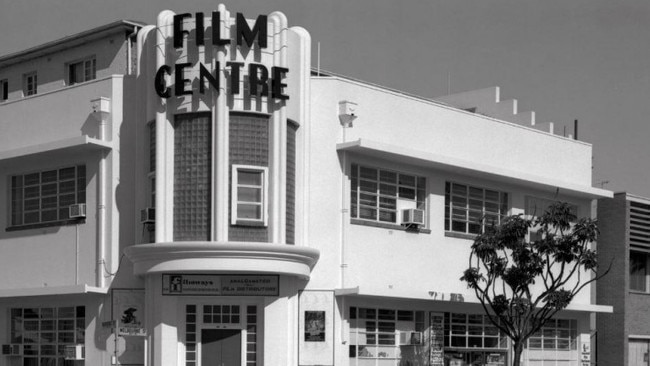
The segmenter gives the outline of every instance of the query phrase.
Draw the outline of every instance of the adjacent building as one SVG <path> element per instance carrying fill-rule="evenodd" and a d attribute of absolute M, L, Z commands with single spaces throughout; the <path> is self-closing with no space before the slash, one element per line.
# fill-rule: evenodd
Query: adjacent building
<path fill-rule="evenodd" d="M 598 243 L 598 256 L 601 270 L 605 270 L 611 265 L 610 273 L 597 282 L 597 302 L 613 306 L 613 313 L 597 315 L 598 343 L 598 360 L 606 365 L 615 364 L 635 366 L 648 365 L 650 350 L 650 322 L 648 315 L 650 308 L 650 273 L 649 269 L 650 249 L 650 199 L 623 192 L 614 194 L 614 198 L 603 198 L 598 201 L 598 217 L 601 234 Z"/>
<path fill-rule="evenodd" d="M 482 218 L 497 221 L 509 214 L 534 214 L 536 208 L 558 199 L 570 202 L 580 216 L 590 216 L 592 199 L 611 197 L 611 192 L 591 187 L 591 144 L 553 134 L 552 125 L 536 123 L 534 112 L 518 113 L 516 101 L 500 101 L 498 87 L 431 100 L 311 68 L 311 41 L 307 30 L 292 26 L 281 12 L 251 17 L 221 7 L 206 13 L 160 13 L 156 25 L 121 21 L 0 58 L 0 175 L 0 225 L 0 323 L 1 365 L 170 365 L 197 366 L 213 364 L 260 366 L 310 365 L 373 366 L 404 365 L 509 365 L 509 340 L 488 322 L 474 296 L 459 279 L 466 265 L 473 237 L 482 230 Z M 530 339 L 524 356 L 527 365 L 579 365 L 589 361 L 590 315 L 612 309 L 593 300 L 594 292 L 586 288 L 567 308 Z"/>

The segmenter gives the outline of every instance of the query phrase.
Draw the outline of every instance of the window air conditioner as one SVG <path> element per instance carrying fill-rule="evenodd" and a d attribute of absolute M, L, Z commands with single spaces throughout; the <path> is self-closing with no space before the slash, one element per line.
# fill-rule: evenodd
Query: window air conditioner
<path fill-rule="evenodd" d="M 424 210 L 418 209 L 403 209 L 402 212 L 402 225 L 408 225 L 406 226 L 415 225 L 424 225 Z"/>
<path fill-rule="evenodd" d="M 85 358 L 85 347 L 86 346 L 77 344 L 78 345 L 66 345 L 65 348 L 65 359 L 68 360 L 84 360 Z"/>
<path fill-rule="evenodd" d="M 141 215 L 141 223 L 144 224 L 148 224 L 155 223 L 155 208 L 151 208 L 142 209 L 140 213 Z"/>
<path fill-rule="evenodd" d="M 2 355 L 9 356 L 19 356 L 23 355 L 23 345 L 21 344 L 3 344 L 2 347 Z"/>
<path fill-rule="evenodd" d="M 85 218 L 86 216 L 86 204 L 84 203 L 80 203 L 78 204 L 74 204 L 69 206 L 69 218 Z"/>

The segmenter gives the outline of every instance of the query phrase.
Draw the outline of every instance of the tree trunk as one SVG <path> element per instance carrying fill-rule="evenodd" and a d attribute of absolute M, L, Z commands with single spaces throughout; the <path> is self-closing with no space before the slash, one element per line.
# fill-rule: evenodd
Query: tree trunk
<path fill-rule="evenodd" d="M 514 342 L 513 345 L 513 359 L 512 366 L 520 366 L 521 364 L 521 357 L 523 350 L 523 342 Z"/>

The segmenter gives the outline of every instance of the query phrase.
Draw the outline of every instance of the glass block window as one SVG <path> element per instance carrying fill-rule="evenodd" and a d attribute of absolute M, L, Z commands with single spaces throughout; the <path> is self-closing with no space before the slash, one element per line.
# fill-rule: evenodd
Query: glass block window
<path fill-rule="evenodd" d="M 24 96 L 28 96 L 37 94 L 37 73 L 35 72 L 29 72 L 31 73 L 24 74 L 23 77 L 23 94 Z"/>
<path fill-rule="evenodd" d="M 530 349 L 557 350 L 577 350 L 577 320 L 573 319 L 550 319 L 541 329 L 530 337 L 527 343 L 527 347 Z"/>
<path fill-rule="evenodd" d="M 189 114 L 187 115 L 177 115 L 175 120 L 174 185 L 174 241 L 210 240 L 211 227 L 210 222 L 211 194 L 211 171 L 212 157 L 211 149 L 212 137 L 211 119 L 209 114 Z"/>
<path fill-rule="evenodd" d="M 246 366 L 257 366 L 257 306 L 253 305 L 247 305 L 246 308 L 246 327 L 247 331 L 246 348 Z"/>
<path fill-rule="evenodd" d="M 11 176 L 11 226 L 18 226 L 45 223 L 50 223 L 69 219 L 69 206 L 86 202 L 86 170 L 84 165 L 75 166 L 20 175 Z"/>
<path fill-rule="evenodd" d="M 426 182 L 425 178 L 382 169 L 368 167 L 352 164 L 351 169 L 351 218 L 390 223 L 398 223 L 398 208 L 416 208 L 425 210 L 425 192 Z M 411 207 L 399 207 L 399 201 Z"/>
<path fill-rule="evenodd" d="M 186 366 L 197 366 L 197 305 L 186 305 L 186 317 L 185 321 L 186 325 L 185 338 L 185 352 Z"/>
<path fill-rule="evenodd" d="M 267 225 L 268 179 L 268 169 L 265 167 L 241 165 L 233 165 L 232 169 L 231 200 L 231 225 L 254 224 Z"/>
<path fill-rule="evenodd" d="M 23 365 L 34 366 L 46 365 L 50 366 L 73 366 L 84 365 L 84 361 L 65 360 L 65 350 L 66 346 L 85 344 L 85 306 L 71 306 L 69 307 L 16 308 L 11 308 L 10 343 L 23 345 Z"/>
<path fill-rule="evenodd" d="M 80 61 L 68 64 L 68 70 L 69 86 L 74 84 L 92 80 L 96 79 L 96 59 L 93 57 Z"/>
<path fill-rule="evenodd" d="M 480 234 L 485 224 L 499 223 L 507 215 L 508 209 L 508 194 L 504 192 L 465 185 L 451 182 L 447 182 L 445 188 L 445 230 L 455 232 L 470 234 Z"/>
<path fill-rule="evenodd" d="M 507 349 L 507 337 L 501 333 L 499 329 L 491 323 L 488 317 L 482 314 L 445 313 L 445 347 L 460 348 L 476 348 L 499 349 Z"/>

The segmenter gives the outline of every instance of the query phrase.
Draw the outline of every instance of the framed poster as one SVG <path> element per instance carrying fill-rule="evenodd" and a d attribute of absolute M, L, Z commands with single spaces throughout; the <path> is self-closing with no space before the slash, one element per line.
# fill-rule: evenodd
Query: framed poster
<path fill-rule="evenodd" d="M 305 311 L 305 342 L 325 342 L 325 311 Z"/>

